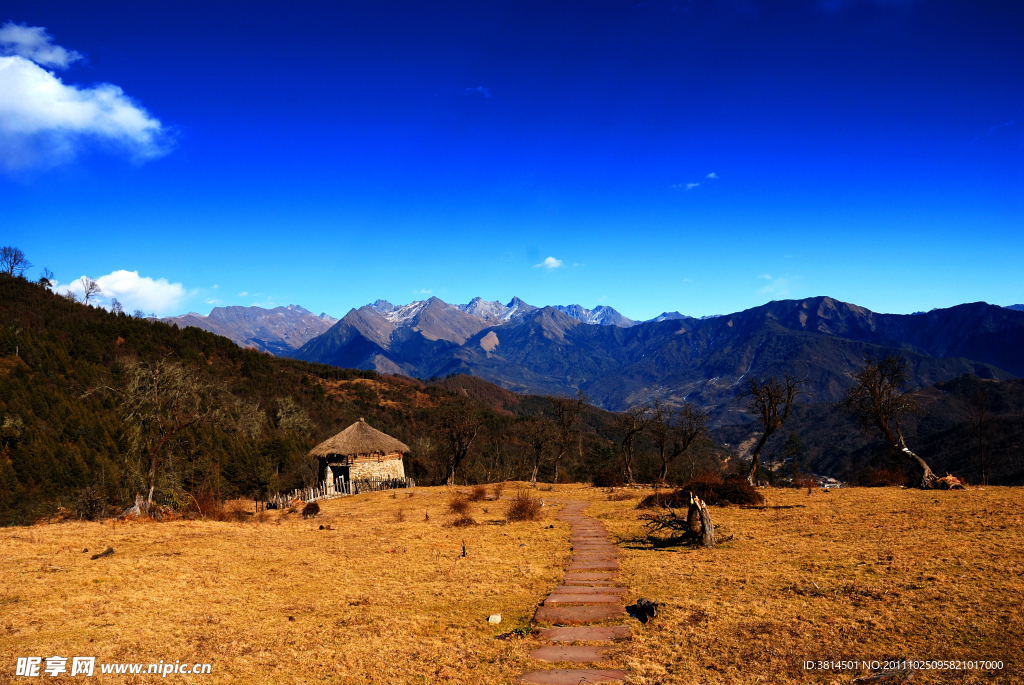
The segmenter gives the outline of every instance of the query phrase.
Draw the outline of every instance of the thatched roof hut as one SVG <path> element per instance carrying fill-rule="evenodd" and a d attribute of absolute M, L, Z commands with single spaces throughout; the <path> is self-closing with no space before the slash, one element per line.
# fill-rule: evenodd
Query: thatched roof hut
<path fill-rule="evenodd" d="M 375 455 L 397 455 L 410 453 L 411 449 L 400 441 L 386 434 L 371 427 L 362 419 L 312 449 L 310 455 L 323 458 L 368 456 Z"/>

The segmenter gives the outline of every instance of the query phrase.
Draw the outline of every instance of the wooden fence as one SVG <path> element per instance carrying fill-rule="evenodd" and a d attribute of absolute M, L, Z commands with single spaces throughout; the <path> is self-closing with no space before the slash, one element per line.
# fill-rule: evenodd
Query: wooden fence
<path fill-rule="evenodd" d="M 306 503 L 315 501 L 332 499 L 364 493 L 394 489 L 415 487 L 415 480 L 408 478 L 372 478 L 351 480 L 347 481 L 343 478 L 334 479 L 333 487 L 326 481 L 321 482 L 318 486 L 298 489 L 294 490 L 289 493 L 279 493 L 269 498 L 267 505 L 267 509 L 276 509 L 285 508 L 296 499 Z"/>

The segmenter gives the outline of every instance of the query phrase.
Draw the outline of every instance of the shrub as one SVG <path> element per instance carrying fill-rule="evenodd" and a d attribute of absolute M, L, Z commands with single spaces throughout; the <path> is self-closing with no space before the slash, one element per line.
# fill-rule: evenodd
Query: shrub
<path fill-rule="evenodd" d="M 467 514 L 452 520 L 451 525 L 454 527 L 464 527 L 469 526 L 476 525 L 476 521 L 470 516 Z"/>
<path fill-rule="evenodd" d="M 693 480 L 671 493 L 666 494 L 658 493 L 646 497 L 639 503 L 638 508 L 643 509 L 664 506 L 675 508 L 688 507 L 690 492 L 711 505 L 719 505 L 727 503 L 745 505 L 758 505 L 764 503 L 764 497 L 742 477 L 731 477 L 724 480 L 719 475 L 708 475 Z"/>
<path fill-rule="evenodd" d="M 302 511 L 303 518 L 310 518 L 318 516 L 320 513 L 320 508 L 317 502 L 313 501 L 306 504 Z"/>
<path fill-rule="evenodd" d="M 904 485 L 908 484 L 906 475 L 902 470 L 893 468 L 885 468 L 883 469 L 864 469 L 859 472 L 856 477 L 856 483 L 863 487 L 887 487 Z"/>
<path fill-rule="evenodd" d="M 539 519 L 541 512 L 541 505 L 539 501 L 533 498 L 524 490 L 520 490 L 511 500 L 506 511 L 506 517 L 509 522 L 526 521 L 533 521 Z"/>
<path fill-rule="evenodd" d="M 621 473 L 612 469 L 605 469 L 594 475 L 593 483 L 595 487 L 622 487 L 624 483 Z"/>
<path fill-rule="evenodd" d="M 494 500 L 499 500 L 503 491 L 503 483 L 497 483 L 493 485 L 493 496 Z"/>
<path fill-rule="evenodd" d="M 469 502 L 464 494 L 457 492 L 449 496 L 448 505 L 449 514 L 450 513 L 462 516 L 468 515 L 469 507 Z"/>
<path fill-rule="evenodd" d="M 405 521 L 405 517 L 404 512 L 401 508 L 394 513 L 394 519 L 396 523 L 400 523 Z"/>
<path fill-rule="evenodd" d="M 468 500 L 474 502 L 482 501 L 486 498 L 487 492 L 486 485 L 475 485 L 468 496 Z"/>

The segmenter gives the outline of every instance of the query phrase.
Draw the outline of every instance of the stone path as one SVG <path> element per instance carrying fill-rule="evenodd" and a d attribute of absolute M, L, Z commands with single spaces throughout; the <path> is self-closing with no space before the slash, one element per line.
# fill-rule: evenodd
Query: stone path
<path fill-rule="evenodd" d="M 619 586 L 616 577 L 619 566 L 616 546 L 610 542 L 607 531 L 600 522 L 582 513 L 588 504 L 571 500 L 556 518 L 569 522 L 572 530 L 570 538 L 574 554 L 562 585 L 555 588 L 535 614 L 536 622 L 560 626 L 539 630 L 540 637 L 550 643 L 531 652 L 531 658 L 548 663 L 598 664 L 605 660 L 614 641 L 630 639 L 630 627 L 623 625 L 592 626 L 587 624 L 625 617 L 623 602 L 628 590 Z M 519 682 L 543 685 L 577 685 L 623 682 L 629 677 L 623 670 L 580 668 L 534 670 L 519 675 Z"/>

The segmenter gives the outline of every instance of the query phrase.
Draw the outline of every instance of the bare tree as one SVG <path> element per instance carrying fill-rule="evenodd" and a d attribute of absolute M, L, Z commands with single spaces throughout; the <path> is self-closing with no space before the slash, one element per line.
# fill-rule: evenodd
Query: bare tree
<path fill-rule="evenodd" d="M 313 426 L 312 422 L 307 412 L 290 396 L 279 398 L 278 403 L 277 421 L 278 427 L 282 430 L 305 436 L 309 434 Z"/>
<path fill-rule="evenodd" d="M 865 358 L 865 368 L 855 376 L 857 383 L 847 391 L 839 406 L 857 418 L 863 431 L 877 429 L 891 448 L 918 466 L 922 472 L 920 484 L 922 488 L 933 488 L 938 480 L 926 462 L 907 447 L 901 428 L 901 422 L 906 416 L 920 411 L 918 405 L 908 388 L 909 377 L 906 358 L 889 355 L 882 359 Z"/>
<path fill-rule="evenodd" d="M 32 267 L 23 251 L 18 248 L 9 246 L 0 248 L 0 273 L 4 274 L 11 277 L 20 276 L 28 269 Z"/>
<path fill-rule="evenodd" d="M 990 423 L 990 404 L 989 399 L 982 388 L 978 387 L 972 391 L 965 393 L 961 398 L 961 404 L 966 415 L 978 437 L 980 450 L 980 465 L 983 485 L 987 485 L 986 460 L 986 440 Z"/>
<path fill-rule="evenodd" d="M 102 297 L 103 293 L 101 288 L 97 281 L 84 275 L 80 280 L 83 288 L 83 293 L 82 300 L 85 305 L 89 304 L 90 299 Z"/>
<path fill-rule="evenodd" d="M 117 315 L 122 314 L 124 310 L 123 306 L 115 297 L 111 301 L 111 312 Z"/>
<path fill-rule="evenodd" d="M 467 458 L 482 425 L 482 419 L 475 403 L 468 396 L 457 395 L 447 401 L 438 409 L 436 429 L 446 457 L 446 481 L 448 485 L 454 485 L 457 471 Z"/>
<path fill-rule="evenodd" d="M 188 429 L 204 424 L 213 424 L 254 437 L 261 431 L 265 417 L 258 407 L 233 398 L 222 386 L 201 379 L 198 370 L 165 359 L 155 363 L 134 362 L 125 366 L 121 388 L 96 388 L 111 390 L 118 396 L 123 420 L 126 425 L 130 452 L 149 465 L 145 479 L 148 488 L 147 509 L 151 505 L 157 478 L 172 440 Z"/>
<path fill-rule="evenodd" d="M 652 402 L 650 431 L 658 448 L 662 463 L 659 481 L 663 482 L 667 481 L 669 466 L 676 458 L 687 452 L 698 439 L 707 436 L 708 415 L 687 401 L 677 410 L 659 399 Z"/>
<path fill-rule="evenodd" d="M 648 428 L 652 421 L 651 408 L 644 402 L 631 407 L 617 416 L 615 420 L 616 431 L 621 435 L 620 449 L 622 456 L 628 483 L 634 483 L 633 472 L 632 468 L 635 455 L 635 439 Z"/>
<path fill-rule="evenodd" d="M 790 415 L 795 398 L 804 392 L 799 390 L 799 385 L 807 381 L 792 378 L 787 371 L 781 380 L 773 376 L 759 380 L 749 379 L 739 400 L 747 399 L 746 411 L 761 422 L 763 432 L 755 447 L 747 476 L 747 480 L 751 485 L 755 484 L 760 461 L 760 455 L 768 439 L 783 425 Z"/>
<path fill-rule="evenodd" d="M 48 268 L 44 267 L 38 283 L 48 289 L 52 288 L 54 280 L 54 275 L 52 271 Z"/>
<path fill-rule="evenodd" d="M 554 473 L 553 482 L 558 483 L 559 462 L 575 444 L 581 450 L 581 424 L 582 414 L 588 399 L 584 391 L 580 390 L 572 397 L 548 397 L 555 420 L 555 442 L 557 449 L 554 459 Z"/>
<path fill-rule="evenodd" d="M 545 451 L 554 440 L 556 436 L 552 426 L 548 421 L 534 417 L 527 417 L 519 422 L 519 434 L 521 442 L 526 446 L 533 450 L 533 465 L 530 479 L 530 483 L 536 483 L 540 464 Z"/>

